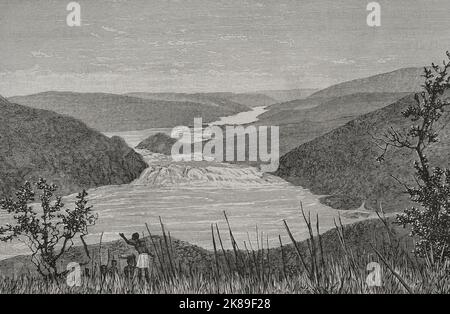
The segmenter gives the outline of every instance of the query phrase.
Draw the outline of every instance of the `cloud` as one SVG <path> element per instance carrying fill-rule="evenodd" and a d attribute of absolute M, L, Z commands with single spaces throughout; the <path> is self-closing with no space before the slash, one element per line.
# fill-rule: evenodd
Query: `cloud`
<path fill-rule="evenodd" d="M 31 51 L 31 55 L 36 58 L 49 58 L 53 57 L 53 56 L 41 51 L 42 50 L 37 50 L 39 51 Z"/>
<path fill-rule="evenodd" d="M 393 61 L 397 58 L 394 56 L 389 56 L 387 57 L 380 58 L 377 60 L 377 64 L 378 63 L 382 64 L 387 63 L 391 61 Z"/>
<path fill-rule="evenodd" d="M 236 40 L 247 41 L 248 39 L 249 38 L 245 35 L 237 34 L 222 34 L 224 35 L 219 35 L 219 38 L 222 40 L 228 41 L 231 40 Z"/>
<path fill-rule="evenodd" d="M 96 56 L 95 59 L 100 62 L 104 62 L 113 61 L 115 60 L 115 58 L 100 56 Z"/>
<path fill-rule="evenodd" d="M 290 47 L 294 47 L 295 43 L 296 42 L 292 39 L 287 39 L 289 40 L 276 40 L 276 42 L 278 42 L 280 44 L 284 45 L 288 45 Z"/>
<path fill-rule="evenodd" d="M 203 42 L 202 40 L 196 41 L 179 40 L 175 41 L 168 41 L 167 44 L 171 46 L 192 46 L 192 45 L 196 46 L 204 44 L 204 40 Z"/>
<path fill-rule="evenodd" d="M 341 58 L 343 59 L 333 60 L 332 59 L 332 63 L 337 64 L 346 64 L 346 65 L 350 64 L 354 64 L 357 62 L 354 60 L 349 59 L 345 58 Z"/>
<path fill-rule="evenodd" d="M 110 32 L 118 34 L 128 34 L 124 31 L 118 30 L 114 28 L 106 26 L 102 26 L 102 29 L 108 32 Z"/>

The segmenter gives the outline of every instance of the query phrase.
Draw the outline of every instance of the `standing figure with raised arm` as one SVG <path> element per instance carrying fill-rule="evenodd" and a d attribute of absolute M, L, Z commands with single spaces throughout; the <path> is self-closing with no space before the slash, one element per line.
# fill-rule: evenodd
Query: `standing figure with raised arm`
<path fill-rule="evenodd" d="M 135 275 L 138 274 L 140 279 L 142 275 L 142 270 L 144 270 L 146 280 L 149 281 L 150 279 L 149 273 L 150 263 L 150 252 L 146 244 L 144 239 L 140 239 L 139 233 L 133 233 L 131 239 L 127 239 L 123 233 L 118 234 L 124 239 L 127 244 L 133 246 L 138 253 L 138 257 L 136 265 Z"/>

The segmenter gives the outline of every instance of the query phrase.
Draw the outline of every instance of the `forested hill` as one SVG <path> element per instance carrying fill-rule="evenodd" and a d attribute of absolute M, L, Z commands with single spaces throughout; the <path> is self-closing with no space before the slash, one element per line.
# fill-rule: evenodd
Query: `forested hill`
<path fill-rule="evenodd" d="M 51 111 L 35 109 L 11 103 L 4 98 L 0 96 L 0 197 L 11 195 L 13 191 L 27 180 L 34 180 L 41 176 L 61 187 L 60 193 L 65 194 L 78 191 L 82 188 L 89 188 L 103 185 L 128 183 L 137 178 L 147 166 L 140 155 L 126 145 L 122 139 L 117 137 L 109 138 L 88 127 L 84 123 L 72 118 L 60 115 Z"/>

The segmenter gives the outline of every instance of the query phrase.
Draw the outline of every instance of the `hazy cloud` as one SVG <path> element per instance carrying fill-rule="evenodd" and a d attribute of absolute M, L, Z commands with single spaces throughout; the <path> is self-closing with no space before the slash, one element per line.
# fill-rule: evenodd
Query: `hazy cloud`
<path fill-rule="evenodd" d="M 347 65 L 351 64 L 355 64 L 357 62 L 354 60 L 349 59 L 345 58 L 341 58 L 343 59 L 333 60 L 332 63 L 337 64 L 343 64 Z"/>
<path fill-rule="evenodd" d="M 118 34 L 127 34 L 127 32 L 115 29 L 115 28 L 104 26 L 102 26 L 102 29 L 108 32 L 110 32 Z"/>
<path fill-rule="evenodd" d="M 53 56 L 46 53 L 40 50 L 36 51 L 31 51 L 31 55 L 36 58 L 49 58 L 53 57 Z"/>

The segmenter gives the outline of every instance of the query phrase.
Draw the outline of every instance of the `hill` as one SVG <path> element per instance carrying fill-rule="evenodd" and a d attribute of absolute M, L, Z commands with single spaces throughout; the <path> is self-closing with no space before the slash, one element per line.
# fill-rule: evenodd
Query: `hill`
<path fill-rule="evenodd" d="M 198 271 L 204 271 L 210 267 L 214 257 L 209 251 L 195 245 L 190 244 L 186 242 L 171 238 L 170 247 L 173 260 L 176 265 L 185 269 L 191 267 Z M 88 249 L 93 260 L 86 267 L 91 269 L 94 264 L 96 268 L 100 265 L 105 265 L 112 260 L 116 260 L 121 271 L 126 265 L 126 257 L 137 253 L 128 245 L 122 240 L 118 240 L 99 244 L 88 245 Z M 29 255 L 20 255 L 8 259 L 0 260 L 0 274 L 6 275 L 33 272 L 37 272 L 33 264 Z M 65 265 L 71 262 L 85 263 L 88 258 L 82 246 L 75 246 L 62 256 L 61 265 Z M 146 241 L 151 253 L 156 256 L 154 247 L 148 235 L 144 240 Z M 164 239 L 162 236 L 156 235 L 151 238 L 158 246 L 163 243 Z M 164 255 L 165 260 L 168 260 L 167 250 L 162 250 L 157 252 Z"/>
<path fill-rule="evenodd" d="M 354 93 L 356 94 L 326 98 L 310 98 L 288 102 L 271 107 L 269 111 L 259 116 L 259 120 L 255 125 L 276 125 L 280 126 L 280 153 L 285 154 L 299 145 L 305 143 L 334 129 L 361 115 L 386 106 L 407 95 L 409 93 Z"/>
<path fill-rule="evenodd" d="M 127 146 L 123 139 L 117 137 L 109 138 L 89 128 L 83 123 L 75 119 L 63 116 L 50 111 L 35 109 L 11 103 L 4 98 L 0 98 L 0 197 L 9 195 L 26 180 L 35 180 L 39 177 L 43 177 L 56 184 L 60 187 L 59 193 L 66 194 L 78 191 L 83 188 L 97 187 L 102 185 L 127 183 L 137 178 L 147 166 L 142 157 Z"/>
<path fill-rule="evenodd" d="M 391 104 L 407 95 L 417 91 L 421 88 L 423 68 L 404 68 L 392 72 L 380 74 L 337 84 L 313 93 L 307 98 L 294 100 L 272 106 L 263 114 L 259 116 L 259 120 L 255 125 L 280 125 L 280 153 L 285 154 L 299 145 L 310 141 L 339 127 L 363 114 L 376 110 Z"/>
<path fill-rule="evenodd" d="M 306 98 L 318 90 L 316 89 L 294 89 L 290 90 L 266 90 L 254 92 L 242 93 L 223 92 L 201 93 L 150 93 L 140 92 L 128 93 L 125 95 L 147 99 L 174 101 L 188 101 L 208 104 L 215 103 L 220 103 L 224 101 L 232 101 L 249 107 L 266 106 Z"/>
<path fill-rule="evenodd" d="M 126 131 L 165 127 L 173 127 L 179 125 L 191 125 L 196 117 L 202 117 L 204 122 L 216 121 L 220 116 L 227 116 L 250 110 L 249 107 L 223 99 L 216 102 L 195 102 L 189 99 L 172 101 L 156 99 L 145 99 L 141 97 L 100 93 L 49 92 L 24 96 L 11 97 L 10 101 L 34 108 L 50 110 L 79 119 L 90 127 L 103 132 L 114 131 Z"/>
<path fill-rule="evenodd" d="M 138 149 L 145 149 L 155 153 L 158 153 L 166 155 L 171 155 L 171 151 L 172 147 L 177 141 L 177 140 L 164 133 L 158 133 L 156 134 L 151 136 L 146 139 L 140 143 L 135 147 Z"/>
<path fill-rule="evenodd" d="M 247 107 L 264 106 L 271 105 L 278 102 L 277 100 L 262 93 L 235 93 L 227 92 L 205 93 L 154 93 L 137 92 L 133 93 L 128 93 L 125 95 L 147 99 L 156 100 L 190 102 L 199 103 L 207 105 L 216 105 L 223 106 L 233 102 Z"/>
<path fill-rule="evenodd" d="M 300 99 L 303 99 L 308 97 L 314 93 L 318 91 L 318 89 L 294 89 L 290 90 L 269 90 L 259 91 L 258 93 L 266 95 L 276 100 L 278 103 L 282 103 Z"/>
<path fill-rule="evenodd" d="M 164 261 L 169 261 L 167 251 L 171 254 L 174 264 L 181 269 L 190 273 L 201 272 L 205 277 L 213 273 L 215 265 L 214 252 L 171 237 L 169 250 L 165 249 L 163 235 L 152 235 L 152 240 L 147 236 L 145 240 L 154 258 L 154 265 L 158 264 L 157 253 Z M 401 242 L 404 247 L 411 248 L 411 241 L 406 237 L 407 233 L 403 228 L 391 224 L 391 219 L 388 219 L 390 235 L 382 222 L 376 218 L 343 226 L 343 234 L 347 246 L 353 253 L 362 255 L 373 254 L 373 250 L 369 244 L 374 243 L 384 243 L 390 237 Z M 283 245 L 283 259 L 280 247 L 260 249 L 256 246 L 252 255 L 259 260 L 263 257 L 265 265 L 260 267 L 270 267 L 272 272 L 278 272 L 283 266 L 288 273 L 298 273 L 298 259 L 296 251 L 292 243 L 288 242 Z M 137 253 L 122 240 L 118 240 L 101 244 L 87 245 L 93 261 L 85 266 L 87 268 L 98 267 L 100 263 L 106 265 L 108 261 L 117 260 L 121 271 L 126 264 L 124 257 Z M 5 259 L 0 261 L 0 274 L 8 276 L 26 273 L 35 269 L 31 263 L 30 256 L 24 255 Z M 345 254 L 342 248 L 336 228 L 322 234 L 323 253 L 328 258 L 342 259 Z M 75 261 L 81 263 L 89 261 L 82 247 L 77 246 L 73 248 L 62 257 L 61 265 L 67 265 L 67 263 Z M 297 242 L 302 255 L 309 258 L 308 240 Z M 218 260 L 222 269 L 226 267 L 223 251 L 218 247 Z M 229 260 L 234 261 L 234 253 L 230 250 L 225 250 Z M 248 256 L 248 251 L 243 250 L 238 253 L 242 256 Z M 156 243 L 157 251 L 152 243 Z M 242 247 L 242 242 L 237 244 Z M 169 268 L 168 264 L 164 265 Z"/>
<path fill-rule="evenodd" d="M 372 135 L 379 137 L 391 126 L 399 130 L 407 130 L 413 124 L 400 114 L 414 99 L 412 94 L 388 106 L 361 116 L 332 131 L 298 147 L 281 157 L 280 164 L 277 174 L 291 182 L 311 189 L 313 193 L 331 196 L 323 200 L 328 204 L 340 208 L 359 207 L 364 201 L 367 208 L 377 208 L 381 202 L 386 210 L 402 210 L 408 200 L 401 187 L 391 176 L 392 175 L 408 182 L 412 180 L 412 164 L 416 157 L 409 150 L 389 150 L 384 163 L 377 163 L 376 159 L 381 153 L 373 141 Z M 450 129 L 447 125 L 450 121 L 450 116 L 447 112 L 441 119 L 438 129 L 442 128 L 439 137 L 440 141 L 433 146 L 429 153 L 429 157 L 433 164 L 449 166 L 448 156 L 450 149 Z"/>
<path fill-rule="evenodd" d="M 267 95 L 259 93 L 240 93 L 238 94 L 234 94 L 230 95 L 228 99 L 235 102 L 251 107 L 268 106 L 272 105 L 278 102 L 277 100 Z"/>
<path fill-rule="evenodd" d="M 311 95 L 309 98 L 326 98 L 347 95 L 357 93 L 374 93 L 397 92 L 414 92 L 419 91 L 423 82 L 422 73 L 423 75 L 423 68 L 404 68 L 394 71 L 368 77 L 367 78 L 357 79 L 334 85 L 330 87 L 321 90 Z"/>

